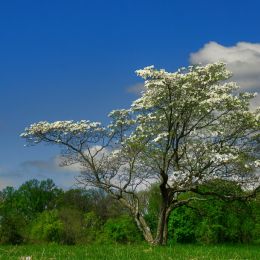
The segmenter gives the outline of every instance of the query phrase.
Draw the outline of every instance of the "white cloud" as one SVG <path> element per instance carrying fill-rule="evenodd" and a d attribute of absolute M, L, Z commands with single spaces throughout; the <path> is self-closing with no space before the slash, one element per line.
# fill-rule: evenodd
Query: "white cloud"
<path fill-rule="evenodd" d="M 194 53 L 191 53 L 190 58 L 191 64 L 205 64 L 214 62 L 218 61 L 222 61 L 226 63 L 228 68 L 233 74 L 233 80 L 239 83 L 243 90 L 259 92 L 260 88 L 260 44 L 256 43 L 242 42 L 238 42 L 236 45 L 228 47 L 219 44 L 215 42 L 209 42 L 203 46 L 203 48 Z M 258 96 L 253 102 L 253 106 L 260 106 L 260 97 Z"/>
<path fill-rule="evenodd" d="M 260 44 L 257 44 L 242 42 L 237 43 L 235 46 L 227 47 L 221 45 L 215 42 L 210 42 L 206 44 L 205 43 L 204 47 L 197 52 L 190 54 L 190 60 L 192 64 L 202 63 L 203 64 L 219 61 L 226 62 L 230 70 L 234 73 L 234 77 L 241 83 L 244 88 L 260 88 Z"/>
<path fill-rule="evenodd" d="M 201 49 L 196 52 L 190 54 L 190 64 L 205 64 L 220 61 L 227 63 L 227 67 L 233 74 L 233 80 L 237 82 L 241 86 L 242 90 L 247 91 L 256 92 L 260 92 L 260 43 L 239 42 L 233 46 L 224 46 L 213 41 L 204 45 Z M 127 88 L 127 92 L 135 94 L 140 95 L 144 88 L 143 83 L 137 83 Z M 260 106 L 260 93 L 252 102 L 252 107 Z"/>

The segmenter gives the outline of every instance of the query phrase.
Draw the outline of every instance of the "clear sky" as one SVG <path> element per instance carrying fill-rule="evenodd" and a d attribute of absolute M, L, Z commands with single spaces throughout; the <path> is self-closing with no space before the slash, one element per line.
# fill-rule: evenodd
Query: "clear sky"
<path fill-rule="evenodd" d="M 237 77 L 247 89 L 259 89 L 258 82 L 260 71 L 260 1 L 256 0 L 225 0 L 212 1 L 200 0 L 193 1 L 157 0 L 117 0 L 75 1 L 57 0 L 46 1 L 9 0 L 0 2 L 0 177 L 0 189 L 8 185 L 18 186 L 24 181 L 31 178 L 53 178 L 58 185 L 65 187 L 73 186 L 73 170 L 58 169 L 54 161 L 59 151 L 54 147 L 46 146 L 24 147 L 24 141 L 19 136 L 25 127 L 34 122 L 45 120 L 52 121 L 56 120 L 87 119 L 106 122 L 106 116 L 110 110 L 118 108 L 127 108 L 136 97 L 129 89 L 142 81 L 135 75 L 134 70 L 153 64 L 157 67 L 173 71 L 192 62 L 210 62 L 220 58 L 227 59 L 236 71 L 236 64 L 244 64 Z"/>

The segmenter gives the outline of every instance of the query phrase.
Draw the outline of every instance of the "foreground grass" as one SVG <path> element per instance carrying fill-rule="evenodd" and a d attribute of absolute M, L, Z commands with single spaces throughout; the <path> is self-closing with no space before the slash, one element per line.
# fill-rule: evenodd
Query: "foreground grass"
<path fill-rule="evenodd" d="M 32 256 L 33 260 L 47 260 L 84 259 L 95 259 L 102 260 L 109 259 L 132 260 L 139 259 L 143 260 L 148 259 L 154 260 L 193 259 L 210 259 L 214 260 L 237 259 L 260 259 L 260 246 L 252 245 L 218 245 L 212 246 L 190 245 L 177 245 L 166 247 L 151 247 L 147 245 L 100 245 L 78 246 L 39 245 L 27 245 L 23 246 L 0 246 L 0 259 L 7 260 L 16 259 L 21 259 L 21 256 Z"/>

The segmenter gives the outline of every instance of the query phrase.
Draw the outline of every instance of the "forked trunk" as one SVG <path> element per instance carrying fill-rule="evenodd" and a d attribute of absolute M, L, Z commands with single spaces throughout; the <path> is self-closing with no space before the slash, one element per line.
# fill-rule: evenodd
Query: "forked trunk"
<path fill-rule="evenodd" d="M 168 236 L 168 222 L 169 216 L 171 212 L 171 208 L 169 204 L 170 199 L 168 191 L 166 187 L 167 180 L 167 176 L 166 176 L 164 181 L 160 186 L 162 202 L 161 207 L 160 213 L 157 226 L 157 230 L 156 234 L 155 243 L 157 245 L 165 245 L 167 244 Z"/>
<path fill-rule="evenodd" d="M 162 177 L 163 175 L 163 181 L 160 186 L 161 198 L 161 205 L 159 217 L 157 226 L 157 230 L 155 239 L 154 244 L 159 245 L 166 245 L 167 241 L 168 227 L 168 220 L 170 211 L 169 210 L 169 200 L 170 200 L 168 191 L 166 187 L 168 177 L 162 170 L 161 175 Z"/>
<path fill-rule="evenodd" d="M 154 243 L 154 244 L 159 245 L 165 245 L 167 244 L 168 236 L 168 222 L 170 211 L 165 207 L 161 210 L 158 222 L 157 229 L 156 237 Z"/>

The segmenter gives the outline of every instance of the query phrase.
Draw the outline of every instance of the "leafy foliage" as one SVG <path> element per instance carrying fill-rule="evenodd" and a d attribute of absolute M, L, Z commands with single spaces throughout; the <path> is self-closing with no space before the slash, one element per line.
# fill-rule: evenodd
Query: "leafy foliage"
<path fill-rule="evenodd" d="M 85 240 L 84 225 L 84 216 L 80 210 L 74 209 L 70 207 L 64 207 L 60 209 L 59 208 L 58 215 L 59 220 L 62 224 L 62 237 L 60 237 L 59 241 L 56 241 L 63 244 L 67 244 L 72 245 L 77 244 L 81 244 L 85 243 L 86 239 Z"/>
<path fill-rule="evenodd" d="M 192 243 L 196 241 L 196 237 L 195 237 L 197 224 L 199 220 L 198 216 L 194 210 L 186 206 L 183 206 L 173 211 L 169 218 L 168 229 L 169 235 L 169 239 L 174 241 L 178 243 Z"/>
<path fill-rule="evenodd" d="M 20 188 L 16 189 L 9 187 L 0 192 L 0 243 L 4 244 L 39 243 L 79 244 L 100 243 L 133 243 L 143 240 L 142 236 L 135 222 L 123 208 L 119 207 L 117 203 L 104 193 L 97 190 L 73 190 L 64 191 L 52 189 L 47 192 L 49 200 L 42 198 L 46 197 L 41 195 L 40 200 L 33 202 L 24 199 L 24 194 L 36 198 L 29 193 L 30 189 L 24 192 L 25 187 L 38 186 L 44 190 L 36 192 L 43 195 L 46 185 L 34 185 L 38 182 L 31 181 L 21 186 L 23 192 L 20 192 Z M 196 196 L 199 200 L 193 200 L 187 205 L 175 208 L 170 215 L 168 222 L 168 230 L 169 242 L 186 243 L 192 243 L 196 242 L 205 244 L 214 243 L 224 243 L 228 242 L 239 243 L 260 242 L 260 229 L 259 225 L 260 213 L 259 193 L 253 200 L 241 200 L 234 201 L 224 200 L 210 194 L 205 201 L 205 197 L 188 192 L 182 194 L 181 200 Z M 150 191 L 140 191 L 139 196 L 146 199 L 146 206 L 142 210 L 146 220 L 152 228 L 152 232 L 155 233 L 158 218 L 160 201 L 158 186 L 154 185 Z M 232 194 L 242 195 L 246 194 L 236 183 L 219 180 L 215 180 L 199 186 L 199 192 L 214 192 L 227 196 Z M 34 205 L 48 205 L 47 207 L 43 206 L 31 206 Z M 48 194 L 53 191 L 52 195 Z M 28 206 L 29 210 L 25 210 Z"/>
<path fill-rule="evenodd" d="M 172 239 L 178 242 L 193 242 L 195 241 L 203 243 L 223 243 L 227 242 L 236 243 L 246 243 L 251 242 L 254 238 L 253 234 L 256 223 L 254 220 L 253 204 L 246 201 L 242 201 L 238 200 L 234 201 L 226 201 L 214 196 L 208 196 L 207 200 L 192 201 L 189 205 L 173 210 L 169 220 L 169 233 Z M 209 182 L 207 185 L 202 185 L 200 189 L 208 192 L 208 190 L 217 192 L 222 195 L 225 194 L 227 195 L 236 193 L 240 195 L 244 193 L 235 183 L 217 180 Z M 191 196 L 191 194 L 187 194 L 187 196 Z"/>
<path fill-rule="evenodd" d="M 104 239 L 103 234 L 103 228 L 104 224 L 101 218 L 96 212 L 92 211 L 88 212 L 89 213 L 84 214 L 84 232 L 88 243 L 95 242 L 99 242 L 103 240 Z"/>
<path fill-rule="evenodd" d="M 45 211 L 39 214 L 35 221 L 33 221 L 30 234 L 30 238 L 38 242 L 60 242 L 62 239 L 64 232 L 64 226 L 61 220 L 59 219 L 57 210 L 52 210 L 50 211 Z"/>
<path fill-rule="evenodd" d="M 124 216 L 125 215 L 122 216 L 114 219 L 110 219 L 105 223 L 104 228 L 104 232 L 107 237 L 111 240 L 115 242 L 127 243 L 128 242 L 136 242 L 141 240 L 141 235 L 134 222 L 132 218 L 126 215 Z"/>

